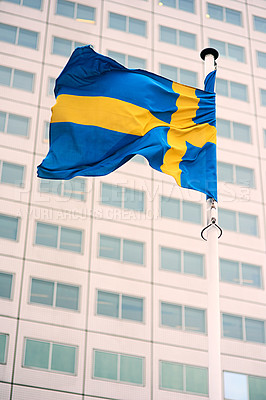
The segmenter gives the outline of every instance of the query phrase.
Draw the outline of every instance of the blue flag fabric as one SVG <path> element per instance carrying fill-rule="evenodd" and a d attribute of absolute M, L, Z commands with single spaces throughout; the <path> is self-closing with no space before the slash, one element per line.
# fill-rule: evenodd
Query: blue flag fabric
<path fill-rule="evenodd" d="M 100 176 L 107 175 L 121 166 L 137 154 L 144 156 L 153 168 L 172 176 L 181 187 L 198 190 L 217 200 L 216 124 L 215 95 L 214 90 L 215 70 L 205 78 L 205 91 L 180 84 L 146 71 L 137 69 L 128 69 L 110 58 L 96 53 L 89 45 L 76 49 L 56 81 L 55 90 L 56 103 L 53 107 L 49 133 L 50 147 L 48 154 L 39 166 L 37 173 L 40 178 L 53 179 L 70 179 L 76 176 Z"/>

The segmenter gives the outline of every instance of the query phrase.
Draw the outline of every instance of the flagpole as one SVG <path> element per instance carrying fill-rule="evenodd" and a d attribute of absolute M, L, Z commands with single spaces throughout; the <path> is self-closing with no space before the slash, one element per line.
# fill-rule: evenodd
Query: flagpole
<path fill-rule="evenodd" d="M 218 239 L 222 233 L 221 229 L 217 224 L 217 204 L 215 200 L 211 198 L 209 198 L 206 205 L 207 211 L 207 225 L 202 232 L 202 238 L 208 241 L 207 260 L 208 297 L 208 312 L 207 321 L 208 335 L 209 385 L 209 396 L 210 400 L 222 400 L 223 398 L 221 359 L 221 329 L 219 291 L 219 273 L 218 250 Z M 214 48 L 204 48 L 200 54 L 201 58 L 204 60 L 205 78 L 216 66 L 216 60 L 220 54 Z M 203 236 L 206 231 L 207 239 Z"/>

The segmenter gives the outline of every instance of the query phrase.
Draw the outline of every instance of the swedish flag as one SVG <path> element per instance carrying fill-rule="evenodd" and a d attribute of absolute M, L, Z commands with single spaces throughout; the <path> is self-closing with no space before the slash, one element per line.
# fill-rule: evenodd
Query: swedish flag
<path fill-rule="evenodd" d="M 97 53 L 88 45 L 76 49 L 56 81 L 55 90 L 56 103 L 52 108 L 52 114 L 50 126 L 50 148 L 47 156 L 38 167 L 38 177 L 50 179 L 70 179 L 75 176 L 102 176 L 114 171 L 137 154 L 144 156 L 152 168 L 173 176 L 179 186 L 200 191 L 217 200 L 216 126 L 214 82 L 215 82 L 215 70 L 206 77 L 204 91 L 180 84 L 143 70 L 128 69 L 111 59 Z"/>

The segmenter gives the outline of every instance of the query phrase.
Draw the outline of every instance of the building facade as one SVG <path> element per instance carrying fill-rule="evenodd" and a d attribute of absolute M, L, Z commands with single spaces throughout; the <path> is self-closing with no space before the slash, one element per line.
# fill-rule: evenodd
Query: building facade
<path fill-rule="evenodd" d="M 70 181 L 46 181 L 36 178 L 36 168 L 48 151 L 49 122 L 54 101 L 53 92 L 54 82 L 75 47 L 91 43 L 96 51 L 109 56 L 130 68 L 146 69 L 182 83 L 203 88 L 204 66 L 199 54 L 204 47 L 216 47 L 219 51 L 217 82 L 217 103 L 219 222 L 224 232 L 219 242 L 222 398 L 229 400 L 266 400 L 266 394 L 266 215 L 266 0 L 77 0 L 2 0 L 0 4 L 0 31 L 1 51 L 0 74 L 0 394 L 0 400 L 38 399 L 43 400 L 119 399 L 202 400 L 209 397 L 208 368 L 208 307 L 209 271 L 206 263 L 207 245 L 199 236 L 206 223 L 205 195 L 177 187 L 172 178 L 150 168 L 145 159 L 137 156 L 109 176 L 98 178 L 75 178 Z"/>

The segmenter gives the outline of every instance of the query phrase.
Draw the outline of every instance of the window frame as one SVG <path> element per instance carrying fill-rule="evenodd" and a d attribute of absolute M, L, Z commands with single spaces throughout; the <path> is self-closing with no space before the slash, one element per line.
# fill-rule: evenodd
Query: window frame
<path fill-rule="evenodd" d="M 65 184 L 66 184 L 72 181 L 70 180 L 66 180 L 68 181 L 62 180 L 58 180 L 58 186 L 61 185 L 61 188 L 60 193 L 55 193 L 52 191 L 41 191 L 41 184 L 42 180 L 40 178 L 40 181 L 38 187 L 39 192 L 45 195 L 59 196 L 64 198 L 68 200 L 69 201 L 70 200 L 86 202 L 87 197 L 87 193 L 86 180 L 84 177 L 75 177 L 71 179 L 81 179 L 83 180 L 85 189 L 82 195 L 84 196 L 84 199 L 78 199 L 78 198 L 66 195 L 64 195 L 65 188 Z"/>
<path fill-rule="evenodd" d="M 17 274 L 12 272 L 8 272 L 6 271 L 1 269 L 0 272 L 1 273 L 8 275 L 10 275 L 12 276 L 11 285 L 10 298 L 2 297 L 0 295 L 0 300 L 7 301 L 13 301 L 14 297 L 14 292 L 15 288 L 14 290 L 16 275 Z"/>
<path fill-rule="evenodd" d="M 11 135 L 17 137 L 28 139 L 29 137 L 29 133 L 31 129 L 32 118 L 19 114 L 15 114 L 10 112 L 4 111 L 1 110 L 0 112 L 5 114 L 5 120 L 4 127 L 3 131 L 0 132 L 0 134 Z M 10 115 L 16 116 L 17 117 L 21 117 L 27 119 L 27 135 L 22 135 L 11 133 L 7 131 Z"/>
<path fill-rule="evenodd" d="M 25 92 L 34 94 L 35 86 L 36 74 L 34 73 L 23 70 L 17 69 L 18 68 L 8 67 L 6 66 L 1 64 L 4 68 L 8 68 L 11 72 L 10 79 L 10 84 L 8 85 L 0 85 L 0 86 L 4 86 L 12 89 L 19 90 Z M 32 75 L 32 90 L 30 91 L 16 87 L 14 85 L 14 79 L 15 71 L 17 71 L 29 74 L 30 75 Z"/>
<path fill-rule="evenodd" d="M 17 220 L 17 231 L 16 240 L 10 239 L 5 237 L 1 237 L 1 239 L 7 240 L 18 243 L 19 241 L 20 232 L 21 222 L 21 217 L 16 217 L 13 215 L 7 214 L 3 214 L 1 211 L 0 215 L 9 217 Z"/>
<path fill-rule="evenodd" d="M 0 162 L 0 184 L 2 185 L 6 185 L 10 186 L 14 188 L 23 189 L 25 188 L 25 184 L 26 178 L 25 180 L 27 166 L 25 165 L 20 164 L 7 161 L 1 159 Z M 22 181 L 21 185 L 17 185 L 12 183 L 6 182 L 2 182 L 2 178 L 3 166 L 4 163 L 10 164 L 16 166 L 23 167 L 22 180 Z"/>
<path fill-rule="evenodd" d="M 196 33 L 193 33 L 174 28 L 159 24 L 159 34 L 158 41 L 162 43 L 167 43 L 167 45 L 170 45 L 177 46 L 191 50 L 197 51 L 198 45 L 198 38 Z M 161 28 L 166 28 L 175 31 L 176 43 L 172 43 L 165 41 L 164 42 L 161 38 Z M 181 42 L 180 37 L 180 32 L 181 34 L 183 33 L 189 35 L 193 36 L 195 41 L 195 47 L 182 46 L 180 43 Z"/>
<path fill-rule="evenodd" d="M 128 15 L 120 14 L 118 12 L 110 11 L 109 9 L 108 14 L 107 29 L 113 29 L 116 31 L 122 32 L 144 38 L 148 39 L 148 22 L 149 21 L 138 18 L 129 16 Z M 121 30 L 110 26 L 110 19 L 111 14 L 115 14 L 126 18 L 126 29 L 124 30 L 121 29 Z M 130 19 L 134 19 L 142 22 L 143 24 L 144 22 L 145 30 L 145 35 L 139 35 L 130 31 Z"/>
<path fill-rule="evenodd" d="M 164 218 L 169 219 L 175 221 L 179 221 L 192 224 L 199 225 L 201 224 L 203 219 L 202 216 L 203 211 L 202 208 L 202 204 L 200 203 L 195 202 L 186 200 L 178 199 L 180 198 L 171 197 L 160 194 L 159 196 L 160 212 L 160 218 Z M 162 198 L 173 200 L 174 200 L 179 203 L 179 218 L 175 218 L 166 216 L 162 216 Z M 189 220 L 184 219 L 184 206 L 183 208 L 184 203 L 186 203 L 190 205 L 192 204 L 197 206 L 200 207 L 200 216 L 201 222 L 197 223 L 198 222 L 187 221 Z"/>
<path fill-rule="evenodd" d="M 265 345 L 266 343 L 266 320 L 253 318 L 243 315 L 238 315 L 225 312 L 221 312 L 221 337 L 222 339 L 235 340 L 247 343 L 251 343 L 261 345 Z M 242 339 L 226 336 L 224 336 L 223 316 L 225 316 L 223 315 L 234 317 L 241 318 L 242 324 Z M 246 319 L 251 319 L 259 322 L 263 322 L 264 324 L 264 342 L 262 342 L 247 340 L 246 335 L 247 337 L 246 328 Z"/>
<path fill-rule="evenodd" d="M 218 161 L 217 167 L 219 172 L 219 164 L 224 164 L 232 167 L 233 174 L 232 179 L 233 177 L 233 182 L 228 182 L 225 180 L 221 180 L 218 178 L 219 183 L 220 182 L 223 182 L 234 185 L 248 187 L 246 188 L 256 190 L 256 183 L 255 174 L 255 170 L 256 169 L 234 164 L 222 161 Z M 237 169 L 238 167 L 247 169 L 248 170 L 252 171 L 252 181 L 253 185 L 245 185 L 242 183 L 238 183 L 237 180 Z M 218 175 L 219 177 L 219 173 L 218 171 Z"/>
<path fill-rule="evenodd" d="M 217 135 L 219 138 L 226 139 L 234 140 L 234 141 L 247 144 L 253 144 L 252 129 L 253 128 L 249 125 L 226 119 L 217 117 L 219 118 L 216 119 L 224 121 L 229 122 L 230 133 L 230 137 L 229 138 L 219 135 L 219 129 L 217 129 Z M 234 126 L 234 124 L 239 124 L 245 126 L 249 128 L 249 137 L 250 141 L 246 142 L 247 141 L 241 141 L 237 139 L 235 139 Z"/>
<path fill-rule="evenodd" d="M 259 220 L 258 215 L 246 213 L 247 212 L 237 211 L 225 208 L 221 208 L 220 210 L 224 210 L 227 211 L 232 212 L 235 214 L 236 218 L 236 230 L 227 229 L 223 228 L 224 229 L 229 231 L 230 232 L 241 234 L 249 236 L 256 238 L 258 238 L 260 237 Z M 256 235 L 251 235 L 240 231 L 239 226 L 239 216 L 240 214 L 247 215 L 253 217 L 255 217 L 256 221 Z"/>
<path fill-rule="evenodd" d="M 74 4 L 74 15 L 73 17 L 69 17 L 61 14 L 57 14 L 57 7 L 58 1 L 55 2 L 55 7 L 54 14 L 59 16 L 60 17 L 69 18 L 75 20 L 79 22 L 85 22 L 95 24 L 96 22 L 96 7 L 88 6 L 85 4 L 84 4 L 69 0 L 66 1 L 68 1 L 73 4 Z M 79 5 L 94 9 L 94 19 L 92 20 L 84 20 L 77 18 L 77 13 L 78 5 Z"/>
<path fill-rule="evenodd" d="M 146 192 L 143 190 L 133 188 L 119 185 L 115 185 L 111 183 L 103 182 L 102 180 L 100 187 L 100 201 L 101 205 L 109 207 L 114 207 L 123 210 L 136 212 L 146 214 L 147 208 Z M 105 185 L 113 188 L 110 190 L 114 190 L 117 188 L 121 189 L 121 207 L 119 206 L 107 204 L 108 203 L 103 203 L 102 199 L 103 195 L 103 186 Z M 126 208 L 125 205 L 126 190 L 131 190 L 135 192 L 140 192 L 143 197 L 143 209 L 142 211 L 133 209 L 134 208 Z"/>
<path fill-rule="evenodd" d="M 229 284 L 238 285 L 242 287 L 250 287 L 248 288 L 263 290 L 264 288 L 263 280 L 262 269 L 261 265 L 257 265 L 248 263 L 242 261 L 238 261 L 220 257 L 219 260 L 219 281 L 224 283 Z M 221 279 L 221 267 L 220 262 L 221 260 L 238 263 L 238 266 L 239 282 L 225 281 Z M 243 264 L 247 264 L 251 266 L 258 267 L 260 268 L 260 286 L 246 285 L 242 282 L 244 282 L 243 275 Z"/>
<path fill-rule="evenodd" d="M 25 336 L 23 339 L 22 363 L 22 368 L 25 368 L 33 370 L 44 371 L 52 373 L 57 373 L 61 375 L 76 376 L 78 375 L 77 369 L 78 365 L 78 358 L 79 346 L 77 345 L 68 344 L 57 342 L 54 341 L 41 339 Z M 42 368 L 29 366 L 25 366 L 26 346 L 26 342 L 27 340 L 31 340 L 49 344 L 48 366 L 48 368 Z M 51 369 L 52 358 L 53 344 L 58 345 L 60 345 L 68 347 L 75 348 L 75 356 L 74 369 L 74 373 L 72 373 L 61 371 Z"/>
<path fill-rule="evenodd" d="M 4 43 L 8 43 L 12 45 L 24 47 L 29 49 L 38 51 L 39 49 L 40 36 L 40 32 L 35 31 L 17 26 L 4 23 L 3 24 L 5 25 L 16 28 L 15 42 L 13 43 L 8 42 L 4 41 Z M 19 41 L 20 31 L 23 30 L 30 32 L 36 33 L 36 47 L 33 47 L 22 45 L 18 43 Z"/>
<path fill-rule="evenodd" d="M 6 337 L 5 348 L 4 361 L 2 364 L 0 361 L 0 365 L 7 365 L 8 354 L 9 344 L 10 337 L 9 333 L 4 332 L 0 331 L 0 335 L 5 335 Z"/>
<path fill-rule="evenodd" d="M 227 7 L 221 6 L 217 4 L 208 2 L 206 4 L 207 6 L 206 15 L 208 15 L 208 18 L 212 19 L 216 19 L 214 20 L 217 21 L 228 23 L 236 26 L 243 27 L 243 18 L 242 11 L 241 11 Z M 211 18 L 211 17 L 208 11 L 208 4 L 216 6 L 221 8 L 222 10 L 223 15 L 223 19 L 221 20 L 215 18 Z M 226 10 L 231 10 L 240 14 L 240 25 L 231 23 L 227 21 L 226 12 Z"/>
<path fill-rule="evenodd" d="M 159 245 L 159 261 L 160 259 L 159 265 L 159 269 L 160 271 L 171 272 L 181 274 L 188 276 L 196 277 L 202 279 L 206 279 L 205 257 L 205 254 L 196 252 L 188 251 L 184 250 L 161 245 Z M 162 249 L 179 251 L 180 252 L 181 266 L 181 270 L 180 272 L 178 271 L 162 268 L 161 261 L 161 253 Z M 185 253 L 187 254 L 191 254 L 199 256 L 201 256 L 203 261 L 203 275 L 201 275 L 186 273 L 184 270 L 185 265 L 184 264 L 184 259 Z"/>
<path fill-rule="evenodd" d="M 209 38 L 209 43 L 210 47 L 213 47 L 211 42 L 212 40 L 221 42 L 222 43 L 225 45 L 225 55 L 222 55 L 220 51 L 220 56 L 223 58 L 225 58 L 231 61 L 238 62 L 243 63 L 241 64 L 246 64 L 246 54 L 245 47 L 239 45 L 233 44 L 235 43 L 224 42 L 224 41 L 211 38 Z M 232 57 L 230 57 L 229 52 L 229 47 L 230 45 L 235 46 L 241 48 L 242 51 L 243 49 L 243 61 L 240 61 Z"/>

